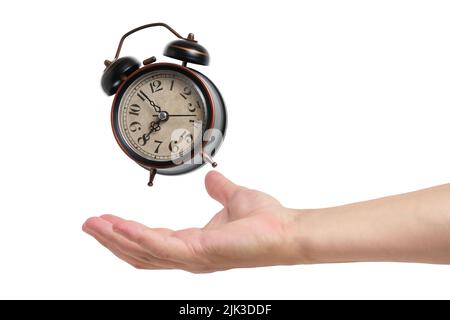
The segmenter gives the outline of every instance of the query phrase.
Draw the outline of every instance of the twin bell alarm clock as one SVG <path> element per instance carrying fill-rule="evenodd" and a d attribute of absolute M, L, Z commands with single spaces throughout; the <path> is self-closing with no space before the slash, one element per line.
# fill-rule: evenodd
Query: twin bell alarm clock
<path fill-rule="evenodd" d="M 227 120 L 225 103 L 217 87 L 208 77 L 189 66 L 189 64 L 208 65 L 210 58 L 208 51 L 196 41 L 193 34 L 183 37 L 166 23 L 153 23 L 138 27 L 128 32 L 121 38 L 114 59 L 105 61 L 105 68 L 101 80 L 102 89 L 109 96 L 114 95 L 111 112 L 112 129 L 116 140 L 122 151 L 138 164 L 149 171 L 149 180 L 148 185 L 152 186 L 156 174 L 167 175 L 177 175 L 193 171 L 208 163 L 216 167 L 213 157 L 218 150 L 224 138 Z M 177 38 L 165 47 L 164 55 L 182 62 L 180 64 L 159 61 L 153 56 L 141 61 L 129 56 L 119 57 L 125 39 L 137 31 L 154 27 L 164 27 Z"/>

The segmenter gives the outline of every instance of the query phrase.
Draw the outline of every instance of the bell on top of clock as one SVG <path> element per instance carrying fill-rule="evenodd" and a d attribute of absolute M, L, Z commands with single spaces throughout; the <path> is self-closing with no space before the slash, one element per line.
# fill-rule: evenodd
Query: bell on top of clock
<path fill-rule="evenodd" d="M 164 52 L 164 55 L 175 59 L 183 61 L 186 63 L 192 63 L 202 65 L 209 65 L 209 54 L 207 50 L 202 46 L 196 42 L 192 33 L 190 33 L 187 40 L 183 39 L 174 40 L 167 45 Z"/>
<path fill-rule="evenodd" d="M 173 29 L 164 23 L 153 23 L 136 28 L 125 34 L 120 41 L 114 61 L 105 61 L 106 68 L 101 79 L 102 88 L 107 95 L 115 95 L 111 113 L 113 132 L 118 144 L 126 154 L 138 164 L 150 171 L 149 186 L 153 185 L 153 180 L 156 174 L 175 175 L 186 173 L 199 168 L 206 163 L 216 166 L 212 158 L 220 146 L 226 131 L 226 110 L 224 101 L 219 91 L 210 79 L 198 71 L 188 67 L 188 63 L 208 65 L 209 55 L 206 49 L 195 41 L 192 33 L 185 39 Z M 182 65 L 170 63 L 156 63 L 155 56 L 144 60 L 142 68 L 137 59 L 130 57 L 119 58 L 124 40 L 130 35 L 140 30 L 161 25 L 172 32 L 178 39 L 169 43 L 165 49 L 164 55 L 182 61 Z"/>

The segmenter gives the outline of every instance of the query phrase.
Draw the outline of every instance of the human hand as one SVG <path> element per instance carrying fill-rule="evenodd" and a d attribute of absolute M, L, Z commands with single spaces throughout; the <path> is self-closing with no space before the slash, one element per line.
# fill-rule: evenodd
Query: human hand
<path fill-rule="evenodd" d="M 190 272 L 199 273 L 211 272 L 236 268 L 298 263 L 299 252 L 296 238 L 295 221 L 297 215 L 291 210 L 285 208 L 274 198 L 264 193 L 236 185 L 217 172 L 212 171 L 206 176 L 205 183 L 209 195 L 225 207 L 216 214 L 204 228 L 193 228 L 176 231 L 160 228 L 149 228 L 139 223 L 127 220 L 111 215 L 90 218 L 83 224 L 83 230 L 95 238 L 119 258 L 139 269 L 182 269 Z"/>

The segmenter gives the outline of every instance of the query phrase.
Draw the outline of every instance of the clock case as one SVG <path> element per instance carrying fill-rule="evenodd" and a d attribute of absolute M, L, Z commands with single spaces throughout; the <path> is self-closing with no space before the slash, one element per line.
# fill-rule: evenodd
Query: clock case
<path fill-rule="evenodd" d="M 150 171 L 150 177 L 148 185 L 152 186 L 156 173 L 166 175 L 177 175 L 187 173 L 202 167 L 206 163 L 211 163 L 214 168 L 217 164 L 211 159 L 219 149 L 225 135 L 227 122 L 225 102 L 220 92 L 216 86 L 210 79 L 200 72 L 187 66 L 188 63 L 204 65 L 209 65 L 209 54 L 205 48 L 197 43 L 192 32 L 185 39 L 169 26 L 163 23 L 153 23 L 136 28 L 125 34 L 120 41 L 115 58 L 112 62 L 106 59 L 105 64 L 106 68 L 101 79 L 101 84 L 105 93 L 109 95 L 115 95 L 111 111 L 111 122 L 114 135 L 117 142 L 121 148 L 130 158 L 143 167 Z M 221 139 L 212 138 L 202 142 L 201 163 L 194 163 L 190 161 L 178 165 L 171 161 L 161 162 L 145 158 L 135 152 L 126 142 L 119 129 L 119 109 L 120 103 L 127 89 L 138 79 L 147 73 L 155 71 L 163 71 L 170 70 L 178 72 L 186 76 L 194 82 L 200 89 L 205 98 L 205 106 L 207 110 L 203 134 L 207 129 L 215 129 L 221 131 Z M 164 55 L 182 61 L 181 65 L 170 63 L 156 63 L 156 57 L 151 57 L 143 61 L 143 65 L 141 68 L 139 61 L 131 57 L 119 57 L 124 40 L 130 35 L 140 30 L 157 26 L 165 27 L 180 39 L 171 42 L 165 47 Z M 186 160 L 192 159 L 197 156 L 193 150 Z M 204 149 L 211 150 L 210 154 L 206 153 Z"/>
<path fill-rule="evenodd" d="M 204 165 L 207 161 L 203 159 L 202 163 L 185 163 L 178 166 L 171 161 L 155 161 L 145 158 L 138 154 L 129 146 L 120 132 L 119 127 L 119 107 L 124 94 L 131 85 L 145 74 L 156 71 L 164 71 L 168 70 L 178 72 L 186 76 L 196 84 L 205 98 L 205 105 L 207 112 L 203 130 L 214 129 L 219 129 L 223 137 L 225 135 L 226 127 L 226 114 L 225 103 L 220 92 L 211 80 L 203 74 L 193 69 L 170 63 L 153 63 L 139 69 L 134 72 L 122 83 L 117 92 L 112 105 L 111 114 L 111 122 L 114 135 L 117 142 L 121 148 L 129 157 L 140 165 L 148 170 L 156 169 L 158 174 L 169 175 L 176 175 L 186 173 L 197 169 Z M 221 138 L 210 142 L 206 141 L 202 142 L 202 150 L 211 148 L 214 152 L 206 156 L 213 157 L 215 152 L 220 148 Z M 192 159 L 195 155 L 193 149 L 191 154 L 186 156 L 184 160 Z"/>

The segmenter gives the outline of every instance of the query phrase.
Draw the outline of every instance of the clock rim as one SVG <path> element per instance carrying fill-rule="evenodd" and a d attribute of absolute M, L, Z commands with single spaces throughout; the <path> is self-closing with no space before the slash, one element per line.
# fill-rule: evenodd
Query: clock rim
<path fill-rule="evenodd" d="M 214 127 L 215 109 L 212 96 L 207 84 L 189 68 L 176 64 L 162 62 L 164 63 L 155 63 L 142 67 L 131 74 L 127 78 L 119 87 L 113 101 L 111 111 L 111 124 L 113 133 L 116 141 L 124 153 L 131 159 L 139 164 L 153 168 L 167 168 L 179 166 L 171 160 L 167 161 L 157 161 L 148 159 L 143 157 L 134 151 L 126 142 L 119 129 L 119 117 L 118 112 L 121 100 L 126 91 L 138 78 L 147 73 L 157 70 L 167 70 L 180 72 L 186 76 L 199 86 L 201 92 L 205 98 L 205 106 L 208 111 L 206 122 L 205 131 Z M 191 150 L 190 158 L 185 157 L 184 160 L 191 159 L 195 155 L 194 150 Z M 204 147 L 207 142 L 203 141 L 202 146 Z"/>

